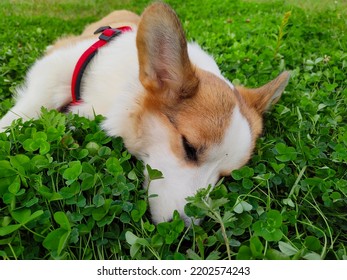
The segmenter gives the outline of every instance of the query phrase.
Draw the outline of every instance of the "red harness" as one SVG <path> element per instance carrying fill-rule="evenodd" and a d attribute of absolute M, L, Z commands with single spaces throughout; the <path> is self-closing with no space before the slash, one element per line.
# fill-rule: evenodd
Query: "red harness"
<path fill-rule="evenodd" d="M 94 32 L 94 34 L 103 33 L 99 36 L 99 40 L 87 49 L 82 55 L 79 59 L 74 69 L 72 78 L 71 87 L 72 100 L 71 105 L 77 105 L 81 103 L 81 98 L 80 93 L 82 77 L 85 70 L 89 63 L 95 55 L 99 48 L 103 46 L 113 39 L 121 34 L 132 30 L 130 26 L 125 26 L 114 29 L 108 26 L 104 26 L 106 27 L 101 27 Z"/>

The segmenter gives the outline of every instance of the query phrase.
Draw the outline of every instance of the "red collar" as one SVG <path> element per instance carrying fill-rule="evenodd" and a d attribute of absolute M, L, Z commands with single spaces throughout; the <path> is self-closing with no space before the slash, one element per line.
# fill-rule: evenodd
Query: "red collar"
<path fill-rule="evenodd" d="M 125 32 L 133 30 L 129 26 L 125 26 L 114 29 L 108 26 L 103 26 L 105 27 L 101 27 L 94 32 L 94 34 L 101 33 L 99 40 L 87 49 L 82 55 L 79 59 L 74 69 L 72 78 L 71 87 L 72 100 L 71 105 L 77 105 L 81 103 L 80 91 L 81 85 L 81 81 L 85 70 L 89 63 L 97 52 L 99 48 L 103 46 L 116 37 Z"/>

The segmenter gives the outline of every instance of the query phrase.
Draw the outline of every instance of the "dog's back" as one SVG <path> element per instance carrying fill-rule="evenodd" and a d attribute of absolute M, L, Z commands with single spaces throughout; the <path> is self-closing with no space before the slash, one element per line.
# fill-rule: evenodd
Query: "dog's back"
<path fill-rule="evenodd" d="M 89 25 L 85 27 L 85 28 L 81 35 L 66 36 L 57 40 L 54 44 L 48 47 L 46 51 L 46 55 L 52 53 L 58 49 L 76 44 L 87 39 L 92 39 L 92 38 L 96 39 L 99 35 L 94 33 L 97 29 L 103 26 L 109 26 L 113 28 L 117 28 L 123 26 L 128 26 L 135 30 L 136 30 L 139 23 L 140 17 L 136 14 L 132 12 L 125 10 L 120 10 L 118 11 L 114 11 L 100 20 Z"/>

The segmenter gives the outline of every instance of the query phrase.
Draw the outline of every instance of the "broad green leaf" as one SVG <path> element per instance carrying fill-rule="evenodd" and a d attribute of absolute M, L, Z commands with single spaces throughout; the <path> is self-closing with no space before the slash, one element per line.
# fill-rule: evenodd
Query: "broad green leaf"
<path fill-rule="evenodd" d="M 139 211 L 140 210 L 135 209 L 131 211 L 131 216 L 134 221 L 135 222 L 141 221 L 140 220 L 142 216 Z"/>
<path fill-rule="evenodd" d="M 0 140 L 0 154 L 7 155 L 9 155 L 11 150 L 11 142 L 7 141 L 4 141 Z"/>
<path fill-rule="evenodd" d="M 271 260 L 289 260 L 290 258 L 281 252 L 277 250 L 273 249 L 272 250 L 271 248 L 266 251 L 266 257 Z"/>
<path fill-rule="evenodd" d="M 66 230 L 60 228 L 48 233 L 48 234 L 42 243 L 45 248 L 52 250 L 57 250 L 60 236 L 65 233 L 66 233 Z"/>
<path fill-rule="evenodd" d="M 95 167 L 88 162 L 83 162 L 82 165 L 82 169 L 84 173 L 87 173 L 93 175 L 96 173 Z"/>
<path fill-rule="evenodd" d="M 291 245 L 291 244 L 280 241 L 279 242 L 279 248 L 282 253 L 283 253 L 287 256 L 292 256 L 294 255 L 299 251 Z"/>
<path fill-rule="evenodd" d="M 93 203 L 96 207 L 100 207 L 104 205 L 105 204 L 105 200 L 103 196 L 99 194 L 96 194 L 93 198 Z"/>
<path fill-rule="evenodd" d="M 34 196 L 36 197 L 33 197 L 33 198 L 29 200 L 24 203 L 24 206 L 29 208 L 38 203 L 39 201 L 38 197 Z"/>
<path fill-rule="evenodd" d="M 287 199 L 283 199 L 283 202 L 284 204 L 289 206 L 293 208 L 295 207 L 295 205 L 291 198 L 285 198 Z"/>
<path fill-rule="evenodd" d="M 136 241 L 136 243 L 146 247 L 150 247 L 150 245 L 148 241 L 144 238 L 138 238 Z"/>
<path fill-rule="evenodd" d="M 123 169 L 118 159 L 114 157 L 110 157 L 106 162 L 106 166 L 108 171 L 115 176 L 122 173 L 123 171 Z"/>
<path fill-rule="evenodd" d="M 282 224 L 282 218 L 278 210 L 270 210 L 266 215 L 266 219 L 264 220 L 259 220 L 254 223 L 252 227 L 256 235 L 258 235 L 264 238 L 265 240 L 270 241 L 279 241 L 282 237 L 283 233 L 282 232 L 279 228 Z"/>
<path fill-rule="evenodd" d="M 127 240 L 128 244 L 132 245 L 135 244 L 138 238 L 136 235 L 129 231 L 128 230 L 125 234 L 126 242 Z"/>
<path fill-rule="evenodd" d="M 74 153 L 73 152 L 73 157 L 79 160 L 80 160 L 86 157 L 86 155 L 87 157 L 89 153 L 87 149 L 83 149 L 79 150 Z"/>
<path fill-rule="evenodd" d="M 123 201 L 122 209 L 126 212 L 130 212 L 133 208 L 133 203 L 126 201 L 124 203 Z"/>
<path fill-rule="evenodd" d="M 235 170 L 232 171 L 231 176 L 232 176 L 234 180 L 240 180 L 244 178 L 251 178 L 254 174 L 254 170 L 251 168 L 247 166 L 245 166 L 239 169 Z"/>
<path fill-rule="evenodd" d="M 8 193 L 9 189 L 8 191 L 9 184 L 10 186 L 13 181 L 14 181 L 17 176 L 17 175 L 14 176 L 2 178 L 0 176 L 0 197 L 3 197 L 5 193 Z"/>
<path fill-rule="evenodd" d="M 305 259 L 308 260 L 320 260 L 322 259 L 320 255 L 314 252 L 311 252 L 306 254 L 302 257 Z"/>
<path fill-rule="evenodd" d="M 62 251 L 66 246 L 68 242 L 70 234 L 71 234 L 71 231 L 67 231 L 65 232 L 59 237 L 59 241 L 57 251 L 58 251 L 58 255 L 60 255 Z"/>
<path fill-rule="evenodd" d="M 134 259 L 141 248 L 141 245 L 136 243 L 132 245 L 131 244 L 130 250 L 130 254 L 131 258 L 133 258 Z"/>
<path fill-rule="evenodd" d="M 277 174 L 279 174 L 279 173 L 285 166 L 285 164 L 283 163 L 279 164 L 272 162 L 270 163 L 272 167 Z"/>
<path fill-rule="evenodd" d="M 84 176 L 84 177 L 81 184 L 81 190 L 84 191 L 90 189 L 94 187 L 96 182 L 96 177 L 94 175 L 88 174 L 87 175 L 89 176 Z M 85 172 L 84 174 L 86 174 Z"/>
<path fill-rule="evenodd" d="M 77 226 L 78 230 L 79 233 L 81 237 L 82 236 L 91 232 L 91 231 L 90 227 L 89 229 L 87 225 L 83 224 L 80 224 Z"/>
<path fill-rule="evenodd" d="M 282 224 L 282 217 L 281 213 L 277 210 L 269 210 L 269 212 L 267 214 L 267 220 L 268 224 L 270 227 L 279 228 Z"/>
<path fill-rule="evenodd" d="M 44 211 L 42 210 L 38 210 L 36 211 L 30 216 L 28 221 L 27 222 L 31 221 L 37 218 L 43 214 L 44 214 Z"/>
<path fill-rule="evenodd" d="M 254 185 L 252 180 L 248 178 L 243 178 L 242 180 L 242 184 L 243 188 L 248 189 L 246 190 L 250 190 L 253 186 Z"/>
<path fill-rule="evenodd" d="M 98 155 L 102 157 L 106 157 L 110 155 L 111 155 L 112 152 L 110 148 L 105 146 L 102 146 L 98 151 Z"/>
<path fill-rule="evenodd" d="M 82 195 L 78 196 L 76 206 L 79 207 L 84 208 L 86 205 L 86 198 L 81 194 Z"/>
<path fill-rule="evenodd" d="M 40 170 L 49 166 L 49 162 L 47 158 L 45 156 L 39 155 L 35 155 L 31 160 L 31 168 L 33 168 L 35 170 Z"/>
<path fill-rule="evenodd" d="M 126 224 L 130 223 L 131 219 L 128 213 L 124 212 L 120 215 L 120 221 L 125 224 Z"/>
<path fill-rule="evenodd" d="M 263 228 L 260 233 L 259 235 L 263 237 L 265 240 L 270 241 L 278 241 L 282 239 L 283 234 L 281 230 L 277 229 L 275 229 Z"/>
<path fill-rule="evenodd" d="M 138 179 L 138 177 L 135 171 L 136 170 L 131 170 L 127 175 L 128 178 L 133 181 Z"/>
<path fill-rule="evenodd" d="M 97 143 L 93 141 L 92 141 L 88 143 L 87 142 L 86 149 L 82 149 L 85 150 L 87 152 L 86 155 L 88 155 L 88 153 L 91 155 L 93 156 L 97 154 L 99 149 L 100 149 L 100 145 Z"/>
<path fill-rule="evenodd" d="M 17 194 L 20 189 L 21 185 L 21 181 L 19 176 L 16 176 L 12 183 L 9 185 L 8 190 L 11 193 L 15 195 Z"/>
<path fill-rule="evenodd" d="M 316 252 L 322 249 L 322 246 L 319 240 L 319 239 L 314 236 L 307 236 L 304 241 L 304 244 L 309 250 L 316 251 Z"/>
<path fill-rule="evenodd" d="M 10 157 L 10 161 L 12 166 L 17 169 L 22 169 L 23 167 L 23 165 L 25 165 L 30 162 L 30 158 L 28 156 L 21 154 L 17 154 L 19 155 L 12 156 Z"/>
<path fill-rule="evenodd" d="M 69 221 L 68 218 L 64 212 L 60 211 L 54 214 L 54 220 L 59 224 L 61 228 L 67 231 L 69 231 L 71 230 L 71 226 Z"/>
<path fill-rule="evenodd" d="M 99 227 L 104 227 L 106 225 L 110 225 L 113 221 L 115 217 L 115 214 L 111 215 L 110 217 L 110 215 L 106 216 L 99 221 L 97 221 L 98 228 Z"/>
<path fill-rule="evenodd" d="M 14 224 L 16 225 L 8 225 L 4 227 L 0 227 L 0 236 L 4 236 L 9 234 L 15 231 L 21 227 L 23 225 L 19 224 Z"/>
<path fill-rule="evenodd" d="M 75 181 L 73 181 L 70 187 L 65 187 L 61 188 L 59 192 L 63 197 L 63 198 L 67 199 L 73 197 L 78 194 L 80 193 L 80 186 L 79 182 Z"/>
<path fill-rule="evenodd" d="M 234 212 L 239 214 L 243 212 L 243 208 L 241 202 L 238 202 L 234 207 Z"/>
<path fill-rule="evenodd" d="M 98 207 L 100 208 L 93 209 L 92 214 L 92 216 L 95 221 L 99 221 L 102 220 L 107 214 L 109 212 L 102 207 Z"/>
<path fill-rule="evenodd" d="M 252 210 L 253 206 L 252 208 L 252 205 L 244 201 L 241 201 L 241 205 L 242 205 L 244 211 L 248 212 Z"/>
<path fill-rule="evenodd" d="M 285 154 L 287 149 L 287 146 L 283 143 L 280 143 L 276 144 L 275 148 L 279 154 Z"/>
<path fill-rule="evenodd" d="M 275 158 L 282 162 L 287 162 L 293 160 L 295 160 L 297 156 L 297 152 L 296 152 L 295 148 L 291 147 L 287 147 L 284 143 L 278 143 L 275 147 L 276 151 L 277 149 L 278 154 Z"/>
<path fill-rule="evenodd" d="M 33 134 L 33 139 L 37 140 L 46 141 L 47 139 L 47 134 L 45 132 L 41 132 L 41 131 L 39 132 L 35 132 L 37 133 Z"/>
<path fill-rule="evenodd" d="M 49 143 L 47 142 L 42 142 L 41 144 L 40 142 L 40 147 L 39 149 L 40 155 L 44 155 L 48 153 L 50 151 L 50 147 L 51 148 Z"/>
<path fill-rule="evenodd" d="M 3 202 L 9 206 L 11 210 L 15 209 L 15 205 L 16 199 L 15 195 L 12 194 L 8 192 L 6 192 L 2 197 Z"/>
<path fill-rule="evenodd" d="M 26 151 L 31 152 L 35 151 L 40 148 L 40 143 L 39 143 L 36 141 L 30 138 L 28 139 L 26 139 L 23 143 L 23 147 Z"/>
<path fill-rule="evenodd" d="M 252 251 L 251 250 L 248 246 L 244 245 L 242 245 L 239 249 L 239 250 L 236 257 L 237 260 L 249 260 L 253 259 Z"/>
<path fill-rule="evenodd" d="M 263 256 L 263 253 L 264 247 L 260 240 L 257 236 L 252 236 L 250 240 L 250 249 L 252 253 L 253 256 L 259 258 Z"/>
<path fill-rule="evenodd" d="M 30 218 L 31 214 L 31 210 L 26 208 L 23 209 L 12 211 L 11 215 L 15 221 L 16 219 L 16 221 L 21 224 L 25 224 L 28 219 Z"/>
<path fill-rule="evenodd" d="M 236 222 L 235 220 L 235 225 L 239 228 L 245 229 L 251 226 L 253 219 L 252 215 L 248 214 L 250 213 L 243 212 L 243 213 L 236 216 L 237 218 Z"/>
<path fill-rule="evenodd" d="M 183 253 L 175 252 L 174 255 L 174 260 L 186 260 L 186 259 L 185 255 L 181 254 Z"/>
<path fill-rule="evenodd" d="M 11 165 L 9 161 L 4 160 L 0 160 L 0 178 L 9 177 L 17 174 L 17 173 L 13 167 Z"/>
<path fill-rule="evenodd" d="M 235 180 L 241 180 L 243 177 L 243 175 L 240 170 L 233 170 L 231 174 L 232 178 Z"/>
<path fill-rule="evenodd" d="M 136 208 L 138 209 L 141 216 L 144 215 L 147 209 L 147 205 L 146 201 L 142 200 L 138 200 L 136 203 Z"/>
<path fill-rule="evenodd" d="M 149 178 L 151 181 L 160 179 L 164 178 L 162 172 L 156 169 L 152 169 L 147 163 L 146 168 L 146 169 L 148 173 Z"/>
<path fill-rule="evenodd" d="M 69 163 L 69 167 L 63 172 L 63 177 L 67 180 L 71 181 L 76 180 L 81 173 L 82 171 L 82 166 L 80 161 L 74 161 Z"/>
<path fill-rule="evenodd" d="M 52 251 L 56 250 L 58 253 L 59 256 L 66 245 L 71 231 L 68 231 L 62 228 L 59 228 L 49 233 L 46 237 L 43 242 L 43 246 L 46 248 L 51 250 Z"/>
<path fill-rule="evenodd" d="M 245 211 L 247 212 L 251 211 L 253 207 L 252 206 L 252 205 L 244 201 L 240 201 L 238 198 L 237 200 L 234 207 L 234 212 L 238 213 L 239 214 L 240 214 Z"/>

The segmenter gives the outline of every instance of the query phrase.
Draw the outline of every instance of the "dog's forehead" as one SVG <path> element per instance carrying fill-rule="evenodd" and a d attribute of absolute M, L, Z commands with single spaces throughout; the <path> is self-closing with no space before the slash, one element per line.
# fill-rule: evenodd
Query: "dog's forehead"
<path fill-rule="evenodd" d="M 191 142 L 199 141 L 208 144 L 218 143 L 221 142 L 230 122 L 237 100 L 233 92 L 233 88 L 228 83 L 212 74 L 201 70 L 199 73 L 200 82 L 198 91 L 192 98 L 185 100 L 182 105 L 180 114 L 177 117 L 178 124 L 182 133 L 188 137 Z"/>

